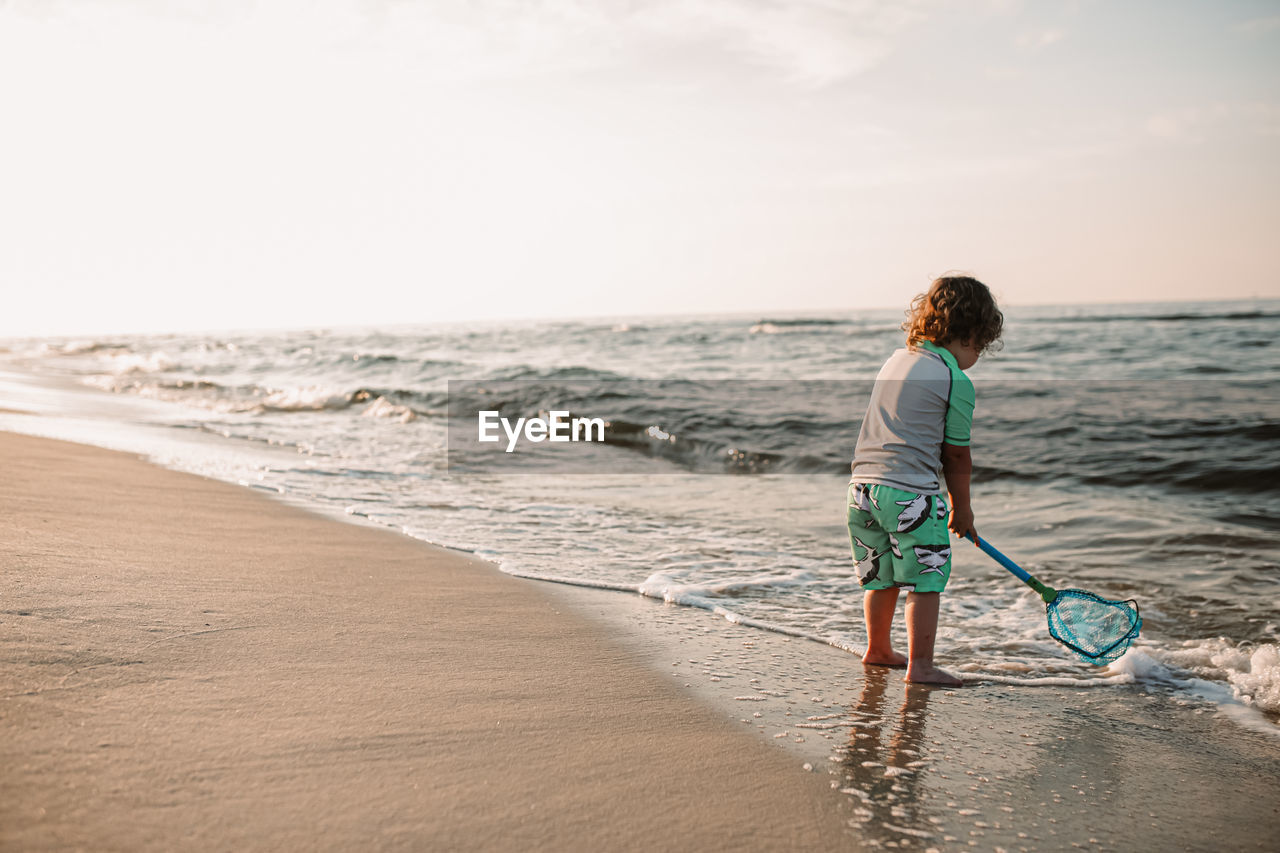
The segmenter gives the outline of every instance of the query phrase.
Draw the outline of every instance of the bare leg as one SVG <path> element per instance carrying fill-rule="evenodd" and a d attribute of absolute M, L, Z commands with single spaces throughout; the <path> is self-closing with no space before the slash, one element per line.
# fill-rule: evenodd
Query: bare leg
<path fill-rule="evenodd" d="M 880 590 L 867 590 L 864 595 L 864 611 L 868 640 L 868 647 L 862 659 L 865 664 L 900 667 L 906 665 L 907 657 L 893 650 L 890 633 L 899 592 L 898 587 Z"/>
<path fill-rule="evenodd" d="M 940 593 L 923 593 L 911 592 L 908 596 L 905 611 L 908 639 L 909 658 L 906 681 L 914 683 L 927 683 L 959 686 L 964 683 L 954 676 L 934 666 L 933 656 L 937 627 L 940 599 Z"/>

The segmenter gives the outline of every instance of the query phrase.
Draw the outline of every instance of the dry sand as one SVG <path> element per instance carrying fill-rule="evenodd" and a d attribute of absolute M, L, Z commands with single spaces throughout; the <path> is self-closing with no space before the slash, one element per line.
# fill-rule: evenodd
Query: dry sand
<path fill-rule="evenodd" d="M 823 775 L 802 772 L 796 758 L 682 694 L 630 650 L 536 585 L 500 574 L 493 567 L 391 532 L 329 520 L 236 486 L 161 469 L 129 455 L 64 442 L 0 433 L 0 596 L 0 848 L 17 850 L 298 849 L 849 849 L 858 846 Z"/>

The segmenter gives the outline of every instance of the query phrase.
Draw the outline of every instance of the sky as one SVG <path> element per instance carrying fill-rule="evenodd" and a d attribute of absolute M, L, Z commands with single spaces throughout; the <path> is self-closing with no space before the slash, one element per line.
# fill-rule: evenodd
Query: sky
<path fill-rule="evenodd" d="M 939 274 L 959 269 L 984 279 L 1005 304 L 1280 298 L 1280 5 L 1273 2 L 1092 2 L 787 0 L 261 0 L 44 0 L 0 5 L 0 336 L 446 322 L 477 319 L 737 312 L 812 312 L 902 306 Z"/>

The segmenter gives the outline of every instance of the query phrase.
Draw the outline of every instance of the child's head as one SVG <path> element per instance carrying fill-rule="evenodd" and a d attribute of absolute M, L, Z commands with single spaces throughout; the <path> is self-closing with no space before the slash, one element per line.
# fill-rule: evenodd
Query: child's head
<path fill-rule="evenodd" d="M 946 276 L 934 280 L 927 292 L 916 296 L 907 312 L 907 321 L 901 326 L 907 333 L 908 344 L 928 340 L 942 346 L 954 341 L 971 345 L 979 355 L 999 343 L 1002 332 L 1003 316 L 988 288 L 976 279 L 966 276 Z"/>

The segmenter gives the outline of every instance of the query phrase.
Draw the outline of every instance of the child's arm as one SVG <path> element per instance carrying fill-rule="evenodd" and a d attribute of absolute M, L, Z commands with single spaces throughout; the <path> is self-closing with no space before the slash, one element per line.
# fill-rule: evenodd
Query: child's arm
<path fill-rule="evenodd" d="M 942 448 L 942 467 L 950 498 L 951 514 L 948 527 L 960 537 L 971 531 L 976 539 L 977 533 L 973 526 L 974 518 L 970 502 L 970 480 L 972 468 L 970 447 L 943 443 Z"/>

